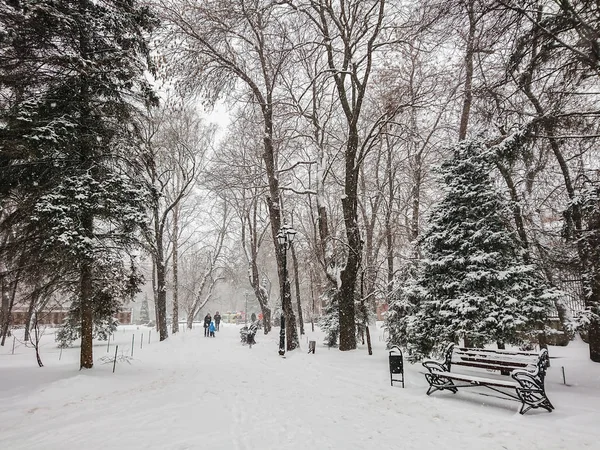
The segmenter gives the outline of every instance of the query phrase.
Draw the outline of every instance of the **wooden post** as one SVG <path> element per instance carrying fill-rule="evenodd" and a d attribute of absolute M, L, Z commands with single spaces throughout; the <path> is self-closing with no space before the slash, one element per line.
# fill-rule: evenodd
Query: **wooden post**
<path fill-rule="evenodd" d="M 12 351 L 12 355 L 14 355 L 14 351 L 15 347 L 16 336 L 13 335 L 13 340 Z"/>
<path fill-rule="evenodd" d="M 151 330 L 149 330 L 148 339 L 148 344 L 150 344 L 151 334 Z"/>
<path fill-rule="evenodd" d="M 132 335 L 131 353 L 131 357 L 133 357 L 134 349 L 134 343 L 135 335 Z"/>
<path fill-rule="evenodd" d="M 562 369 L 563 383 L 564 384 L 566 385 L 566 381 L 565 372 L 564 366 L 562 366 L 561 369 Z"/>
<path fill-rule="evenodd" d="M 110 344 L 110 335 L 111 337 L 110 333 L 108 336 L 107 345 L 107 353 L 109 352 Z"/>
<path fill-rule="evenodd" d="M 63 347 L 60 348 L 59 357 L 59 362 L 61 359 L 62 355 Z"/>
<path fill-rule="evenodd" d="M 113 374 L 115 371 L 116 363 L 117 359 L 118 345 L 116 345 L 114 361 L 113 362 Z"/>
<path fill-rule="evenodd" d="M 140 349 L 144 348 L 143 347 L 143 333 L 141 334 L 140 343 Z"/>

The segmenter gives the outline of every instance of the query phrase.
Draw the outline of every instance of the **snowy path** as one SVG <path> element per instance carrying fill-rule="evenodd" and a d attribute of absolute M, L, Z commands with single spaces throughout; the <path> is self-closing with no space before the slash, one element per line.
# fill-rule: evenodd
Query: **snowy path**
<path fill-rule="evenodd" d="M 181 334 L 164 343 L 155 343 L 136 350 L 132 364 L 120 363 L 114 375 L 109 365 L 96 364 L 95 370 L 83 372 L 76 371 L 78 349 L 67 350 L 59 362 L 57 351 L 49 340 L 43 355 L 46 368 L 36 369 L 32 355 L 21 349 L 21 354 L 9 355 L 10 349 L 0 349 L 0 449 L 103 449 L 107 448 L 244 450 L 405 449 L 597 449 L 600 436 L 600 366 L 576 359 L 578 378 L 573 372 L 572 387 L 563 386 L 559 369 L 553 369 L 548 381 L 548 395 L 558 409 L 551 414 L 540 412 L 519 416 L 517 403 L 465 393 L 426 396 L 424 379 L 417 365 L 408 367 L 406 389 L 389 387 L 387 355 L 380 340 L 375 342 L 375 355 L 369 357 L 364 349 L 346 353 L 318 346 L 315 356 L 296 351 L 283 360 L 277 354 L 277 329 L 269 336 L 257 335 L 258 344 L 251 349 L 238 344 L 238 327 L 227 326 L 214 339 L 204 338 L 200 329 Z M 117 334 L 118 342 L 128 353 L 131 340 L 131 332 Z M 97 359 L 106 354 L 105 343 L 95 347 Z M 574 343 L 568 354 L 576 353 L 578 359 L 583 349 Z"/>

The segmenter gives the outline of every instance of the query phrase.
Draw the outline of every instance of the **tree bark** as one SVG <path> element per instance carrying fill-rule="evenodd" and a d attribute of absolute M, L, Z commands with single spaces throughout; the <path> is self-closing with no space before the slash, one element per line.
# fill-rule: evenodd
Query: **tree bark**
<path fill-rule="evenodd" d="M 10 308 L 9 284 L 7 280 L 6 268 L 4 264 L 0 262 L 0 298 L 1 302 L 0 319 L 0 326 L 2 327 L 0 336 L 3 338 L 1 344 L 3 347 L 5 340 L 5 336 L 7 332 L 10 321 L 10 313 L 12 308 Z"/>
<path fill-rule="evenodd" d="M 20 276 L 20 269 L 16 276 L 11 290 L 13 291 L 8 299 L 8 291 L 7 293 L 8 286 L 6 285 L 4 280 L 2 280 L 2 288 L 3 316 L 2 320 L 0 323 L 1 327 L 0 334 L 1 338 L 0 345 L 4 347 L 6 339 L 8 335 L 9 329 L 12 319 L 12 312 L 15 302 L 17 290 L 19 284 Z M 8 304 L 6 306 L 6 310 L 4 305 L 6 300 L 8 300 Z"/>
<path fill-rule="evenodd" d="M 173 209 L 173 235 L 172 239 L 173 251 L 173 260 L 172 264 L 173 276 L 173 291 L 172 320 L 172 333 L 174 334 L 179 331 L 179 318 L 178 311 L 179 313 L 178 294 L 178 250 L 179 218 L 179 204 L 176 204 Z"/>
<path fill-rule="evenodd" d="M 295 248 L 292 244 L 291 247 L 291 252 L 293 264 L 294 272 L 294 277 L 296 297 L 297 303 L 298 321 L 299 323 L 300 335 L 304 335 L 304 324 L 302 308 L 301 299 L 300 289 L 299 272 L 299 266 Z"/>
<path fill-rule="evenodd" d="M 164 259 L 163 237 L 164 235 L 161 222 L 159 220 L 158 214 L 155 210 L 155 240 L 156 252 L 155 259 L 157 291 L 156 296 L 156 303 L 157 323 L 159 335 L 159 340 L 162 341 L 168 338 L 168 329 L 166 319 L 167 312 L 166 303 L 166 269 Z"/>
<path fill-rule="evenodd" d="M 91 260 L 84 258 L 81 265 L 80 274 L 81 315 L 81 340 L 80 369 L 89 369 L 93 367 L 93 315 L 94 311 L 93 296 L 93 269 Z M 89 236 L 93 235 L 93 218 L 88 214 L 82 218 L 83 225 Z"/>
<path fill-rule="evenodd" d="M 476 21 L 474 7 L 474 0 L 469 0 L 467 7 L 467 12 L 469 20 L 469 27 L 466 46 L 466 50 L 464 63 L 465 71 L 465 79 L 463 99 L 463 104 L 460 122 L 459 133 L 459 142 L 466 138 L 468 127 L 472 102 L 472 86 L 474 69 L 473 65 L 474 47 L 476 28 Z"/>
<path fill-rule="evenodd" d="M 30 333 L 31 325 L 33 321 L 35 313 L 35 309 L 38 302 L 39 294 L 35 290 L 31 295 L 30 301 L 25 322 L 24 333 L 24 339 L 29 342 L 30 338 Z"/>

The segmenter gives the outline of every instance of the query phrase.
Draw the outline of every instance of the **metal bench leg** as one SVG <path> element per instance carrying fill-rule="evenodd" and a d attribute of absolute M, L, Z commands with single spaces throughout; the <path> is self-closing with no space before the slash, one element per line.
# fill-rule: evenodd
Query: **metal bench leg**
<path fill-rule="evenodd" d="M 429 395 L 438 390 L 443 390 L 447 389 L 456 394 L 458 390 L 454 385 L 453 381 L 449 379 L 439 376 L 433 373 L 426 373 L 425 376 L 430 385 L 429 390 L 428 388 L 427 395 Z"/>
<path fill-rule="evenodd" d="M 516 388 L 517 394 L 522 403 L 520 414 L 524 414 L 531 409 L 543 408 L 550 412 L 554 409 L 554 407 L 546 395 L 542 380 L 529 374 L 522 372 L 517 373 L 512 377 L 519 382 L 520 386 Z"/>

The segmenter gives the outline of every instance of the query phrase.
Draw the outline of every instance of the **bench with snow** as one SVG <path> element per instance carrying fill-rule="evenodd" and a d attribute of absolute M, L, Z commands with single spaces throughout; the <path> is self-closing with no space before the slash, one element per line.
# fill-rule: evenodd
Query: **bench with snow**
<path fill-rule="evenodd" d="M 544 381 L 549 361 L 547 349 L 542 349 L 539 353 L 504 350 L 465 348 L 456 347 L 455 344 L 450 344 L 445 351 L 445 362 L 430 360 L 423 361 L 423 365 L 428 371 L 425 376 L 429 384 L 428 395 L 438 390 L 448 390 L 456 394 L 459 388 L 482 387 L 492 390 L 504 396 L 522 402 L 520 414 L 524 414 L 532 408 L 543 408 L 550 412 L 554 409 L 545 392 Z M 493 375 L 479 373 L 469 374 L 452 372 L 456 365 L 470 369 L 481 369 L 497 373 Z M 511 380 L 497 375 L 510 375 Z"/>

